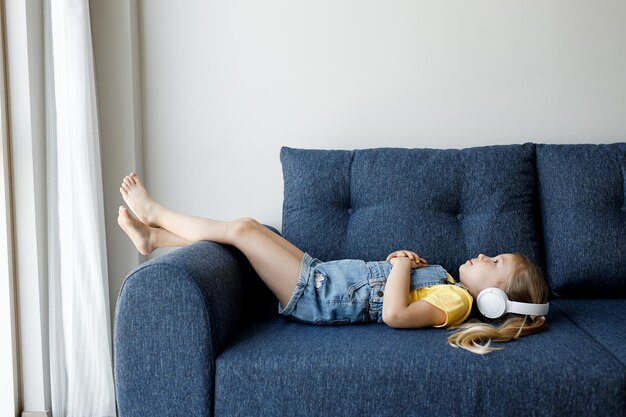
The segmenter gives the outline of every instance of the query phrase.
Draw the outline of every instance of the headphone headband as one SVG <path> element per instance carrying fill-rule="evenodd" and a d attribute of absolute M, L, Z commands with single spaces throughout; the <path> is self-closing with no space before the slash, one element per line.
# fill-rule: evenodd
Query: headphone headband
<path fill-rule="evenodd" d="M 498 318 L 507 313 L 513 313 L 525 315 L 533 315 L 538 316 L 547 314 L 549 310 L 549 303 L 543 304 L 526 303 L 510 301 L 504 291 L 498 288 L 493 287 L 482 290 L 479 294 L 476 301 L 478 308 L 482 315 L 488 318 Z"/>

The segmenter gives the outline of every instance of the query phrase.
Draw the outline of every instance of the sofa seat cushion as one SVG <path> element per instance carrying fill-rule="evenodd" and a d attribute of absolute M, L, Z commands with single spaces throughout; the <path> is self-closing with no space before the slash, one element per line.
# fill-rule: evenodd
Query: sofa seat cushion
<path fill-rule="evenodd" d="M 618 293 L 626 296 L 626 143 L 602 145 L 536 145 L 538 184 L 546 259 L 545 266 L 549 285 L 553 292 L 564 297 L 615 297 Z"/>
<path fill-rule="evenodd" d="M 551 307 L 559 309 L 576 325 L 602 345 L 626 366 L 626 323 L 623 319 L 626 315 L 626 299 L 556 299 L 551 301 Z"/>
<path fill-rule="evenodd" d="M 533 144 L 518 145 L 503 145 L 462 149 L 410 149 L 388 148 L 353 150 L 319 150 L 282 148 L 281 153 L 284 181 L 284 198 L 282 233 L 285 238 L 313 256 L 325 261 L 346 258 L 381 260 L 397 248 L 413 250 L 429 261 L 436 261 L 458 279 L 458 266 L 481 253 L 490 255 L 515 251 L 522 251 L 541 265 L 536 232 L 535 199 L 535 156 Z"/>
<path fill-rule="evenodd" d="M 448 332 L 442 329 L 398 330 L 379 324 L 371 324 L 329 327 L 293 323 L 275 316 L 250 322 L 234 337 L 216 360 L 215 416 L 394 416 L 409 415 L 432 416 L 555 416 L 624 415 L 626 411 L 626 368 L 593 339 L 557 310 L 550 313 L 551 330 L 504 345 L 505 350 L 482 356 L 448 346 L 446 342 Z"/>

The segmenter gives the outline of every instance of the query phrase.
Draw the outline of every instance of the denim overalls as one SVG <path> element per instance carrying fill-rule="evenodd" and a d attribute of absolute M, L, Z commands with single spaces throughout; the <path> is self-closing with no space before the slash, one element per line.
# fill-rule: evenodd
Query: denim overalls
<path fill-rule="evenodd" d="M 305 253 L 301 265 L 301 271 L 294 293 L 284 310 L 279 304 L 278 309 L 279 313 L 297 321 L 318 324 L 345 324 L 357 322 L 382 322 L 382 308 L 386 281 L 391 271 L 391 265 L 385 261 L 366 262 L 366 261 L 349 259 L 323 262 Z M 410 290 L 436 285 L 448 284 L 448 274 L 444 268 L 438 265 L 427 265 L 427 266 L 411 270 L 410 283 Z"/>

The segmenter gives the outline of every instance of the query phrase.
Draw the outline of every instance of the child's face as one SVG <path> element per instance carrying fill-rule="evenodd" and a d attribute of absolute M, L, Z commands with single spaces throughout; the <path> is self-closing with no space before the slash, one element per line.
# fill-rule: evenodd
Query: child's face
<path fill-rule="evenodd" d="M 511 254 L 502 254 L 495 257 L 490 257 L 480 254 L 477 258 L 471 259 L 464 264 L 460 266 L 459 271 L 460 282 L 467 288 L 472 296 L 476 298 L 481 291 L 486 288 L 493 287 L 499 288 L 505 291 L 512 276 L 514 271 L 514 266 L 515 256 Z"/>

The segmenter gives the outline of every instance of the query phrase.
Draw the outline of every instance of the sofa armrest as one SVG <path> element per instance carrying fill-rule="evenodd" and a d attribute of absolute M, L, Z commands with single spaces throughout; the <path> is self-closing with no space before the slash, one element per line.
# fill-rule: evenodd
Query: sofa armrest
<path fill-rule="evenodd" d="M 244 316 L 245 280 L 255 273 L 243 255 L 233 247 L 204 241 L 195 243 L 144 263 L 127 276 L 120 291 L 115 314 L 114 345 L 114 366 L 117 402 L 120 417 L 181 415 L 190 416 L 210 416 L 213 406 L 215 359 Z"/>

